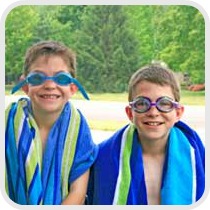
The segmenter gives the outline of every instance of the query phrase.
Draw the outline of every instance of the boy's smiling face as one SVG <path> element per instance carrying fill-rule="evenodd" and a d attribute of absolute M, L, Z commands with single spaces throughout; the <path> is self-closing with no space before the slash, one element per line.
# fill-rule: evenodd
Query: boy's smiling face
<path fill-rule="evenodd" d="M 32 104 L 32 108 L 34 113 L 40 113 L 44 114 L 51 113 L 57 114 L 59 115 L 63 108 L 65 104 L 77 90 L 77 88 L 74 84 L 70 84 L 66 86 L 61 86 L 55 83 L 54 81 L 50 80 L 46 80 L 43 84 L 36 86 L 27 85 L 23 87 L 24 92 L 30 97 Z M 58 73 L 62 71 L 63 72 L 69 73 L 69 71 L 68 67 L 64 61 L 60 56 L 51 55 L 49 56 L 42 56 L 38 57 L 35 61 L 30 67 L 29 71 L 32 72 L 40 72 L 46 75 L 47 76 L 53 76 Z"/>
<path fill-rule="evenodd" d="M 176 122 L 180 119 L 182 115 L 184 110 L 183 106 L 177 109 L 173 109 L 171 112 L 165 113 L 158 111 L 158 109 L 154 106 L 152 106 L 151 109 L 144 113 L 138 113 L 134 111 L 131 107 L 126 107 L 126 112 L 128 117 L 136 126 L 138 130 L 139 136 L 141 140 L 149 140 L 151 141 L 164 139 L 166 142 L 170 130 Z M 170 86 L 166 85 L 165 86 L 161 86 L 157 84 L 146 81 L 143 81 L 137 85 L 135 90 L 133 94 L 133 99 L 137 98 L 138 96 L 142 96 L 150 98 L 152 102 L 156 102 L 156 100 L 160 97 L 166 96 L 171 98 L 174 99 L 174 97 Z"/>

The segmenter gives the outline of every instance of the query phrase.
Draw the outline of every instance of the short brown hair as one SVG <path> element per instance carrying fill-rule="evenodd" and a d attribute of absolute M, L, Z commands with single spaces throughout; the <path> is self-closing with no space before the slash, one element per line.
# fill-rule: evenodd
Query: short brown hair
<path fill-rule="evenodd" d="M 164 67 L 159 64 L 150 64 L 152 65 L 145 66 L 138 70 L 131 76 L 128 87 L 128 100 L 131 101 L 133 100 L 133 94 L 135 90 L 137 84 L 138 84 L 143 81 L 147 81 L 153 83 L 163 86 L 166 85 L 170 86 L 174 95 L 176 101 L 179 102 L 180 100 L 180 89 L 179 84 L 173 71 Z"/>
<path fill-rule="evenodd" d="M 48 56 L 57 55 L 61 57 L 66 63 L 69 68 L 69 71 L 74 78 L 76 75 L 76 56 L 74 52 L 63 44 L 59 42 L 55 41 L 41 41 L 31 46 L 27 51 L 25 56 L 25 60 L 23 68 L 24 72 L 25 76 L 26 75 L 29 73 L 29 69 L 33 62 L 35 62 L 36 59 L 41 56 Z"/>

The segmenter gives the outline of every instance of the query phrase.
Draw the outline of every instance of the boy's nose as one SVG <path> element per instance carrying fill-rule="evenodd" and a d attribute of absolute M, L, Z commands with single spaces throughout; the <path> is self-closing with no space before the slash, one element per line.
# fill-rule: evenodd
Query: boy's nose
<path fill-rule="evenodd" d="M 153 106 L 152 104 L 150 108 L 147 112 L 147 114 L 150 115 L 158 115 L 159 114 L 159 110 L 157 108 L 155 104 L 153 104 Z"/>
<path fill-rule="evenodd" d="M 51 79 L 46 79 L 44 83 L 44 87 L 47 88 L 54 88 L 58 85 Z"/>

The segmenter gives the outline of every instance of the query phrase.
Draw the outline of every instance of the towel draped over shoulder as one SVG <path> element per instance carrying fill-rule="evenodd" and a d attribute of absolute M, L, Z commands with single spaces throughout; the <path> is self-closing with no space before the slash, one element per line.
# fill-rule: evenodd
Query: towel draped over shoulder
<path fill-rule="evenodd" d="M 5 148 L 6 170 L 5 184 L 6 190 L 10 199 L 19 204 L 39 205 L 40 204 L 60 204 L 68 194 L 71 183 L 89 169 L 93 163 L 97 155 L 98 148 L 93 143 L 89 128 L 84 117 L 82 115 L 69 101 L 65 106 L 60 116 L 50 130 L 47 140 L 45 150 L 42 152 L 42 145 L 38 128 L 32 114 L 30 100 L 22 97 L 17 103 L 13 103 L 7 108 L 5 116 L 6 131 L 5 132 Z"/>
<path fill-rule="evenodd" d="M 91 176 L 88 189 L 89 204 L 100 205 L 148 205 L 143 162 L 142 151 L 141 145 L 139 143 L 137 131 L 133 124 L 130 124 L 119 130 L 111 138 L 99 144 L 99 152 L 98 157 L 91 170 Z M 180 121 L 171 129 L 169 137 L 163 172 L 161 191 L 161 205 L 186 205 L 191 204 L 199 200 L 203 195 L 205 188 L 205 149 L 197 133 L 184 123 Z"/>

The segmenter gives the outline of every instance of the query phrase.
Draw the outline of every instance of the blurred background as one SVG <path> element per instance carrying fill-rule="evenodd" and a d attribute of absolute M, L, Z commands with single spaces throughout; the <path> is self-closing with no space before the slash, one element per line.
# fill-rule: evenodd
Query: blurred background
<path fill-rule="evenodd" d="M 95 138 L 102 139 L 120 127 L 128 122 L 124 110 L 127 103 L 127 87 L 130 77 L 136 70 L 149 63 L 159 63 L 166 66 L 175 71 L 181 85 L 182 91 L 181 102 L 187 106 L 184 120 L 188 122 L 204 136 L 205 122 L 205 21 L 199 10 L 191 6 L 179 5 L 95 5 L 22 5 L 14 8 L 8 15 L 5 22 L 5 83 L 6 105 L 14 99 L 10 95 L 11 87 L 18 82 L 19 78 L 22 73 L 25 52 L 34 42 L 45 40 L 54 40 L 61 41 L 75 51 L 77 55 L 77 77 L 87 91 L 91 98 L 91 102 L 87 102 L 81 101 L 82 97 L 79 93 L 74 96 L 75 103 L 84 113 L 94 134 Z M 23 93 L 21 92 L 15 93 L 16 97 L 20 97 Z M 107 132 L 102 135 L 101 131 Z"/>
<path fill-rule="evenodd" d="M 38 41 L 50 39 L 60 41 L 64 43 L 75 51 L 77 55 L 77 75 L 79 79 L 89 92 L 95 93 L 106 92 L 118 93 L 127 91 L 127 84 L 131 74 L 143 65 L 153 62 L 158 62 L 169 67 L 176 72 L 183 86 L 189 87 L 196 84 L 204 84 L 205 76 L 205 22 L 201 13 L 195 7 L 181 5 L 177 6 L 163 5 L 137 5 L 133 6 L 119 5 L 115 6 L 103 5 L 94 6 L 90 5 L 77 5 L 58 6 L 38 5 L 32 6 L 28 5 L 15 7 L 8 15 L 5 24 L 5 30 L 6 64 L 5 68 L 6 76 L 6 84 L 11 84 L 17 81 L 22 72 L 22 66 L 26 49 L 34 43 Z"/>

